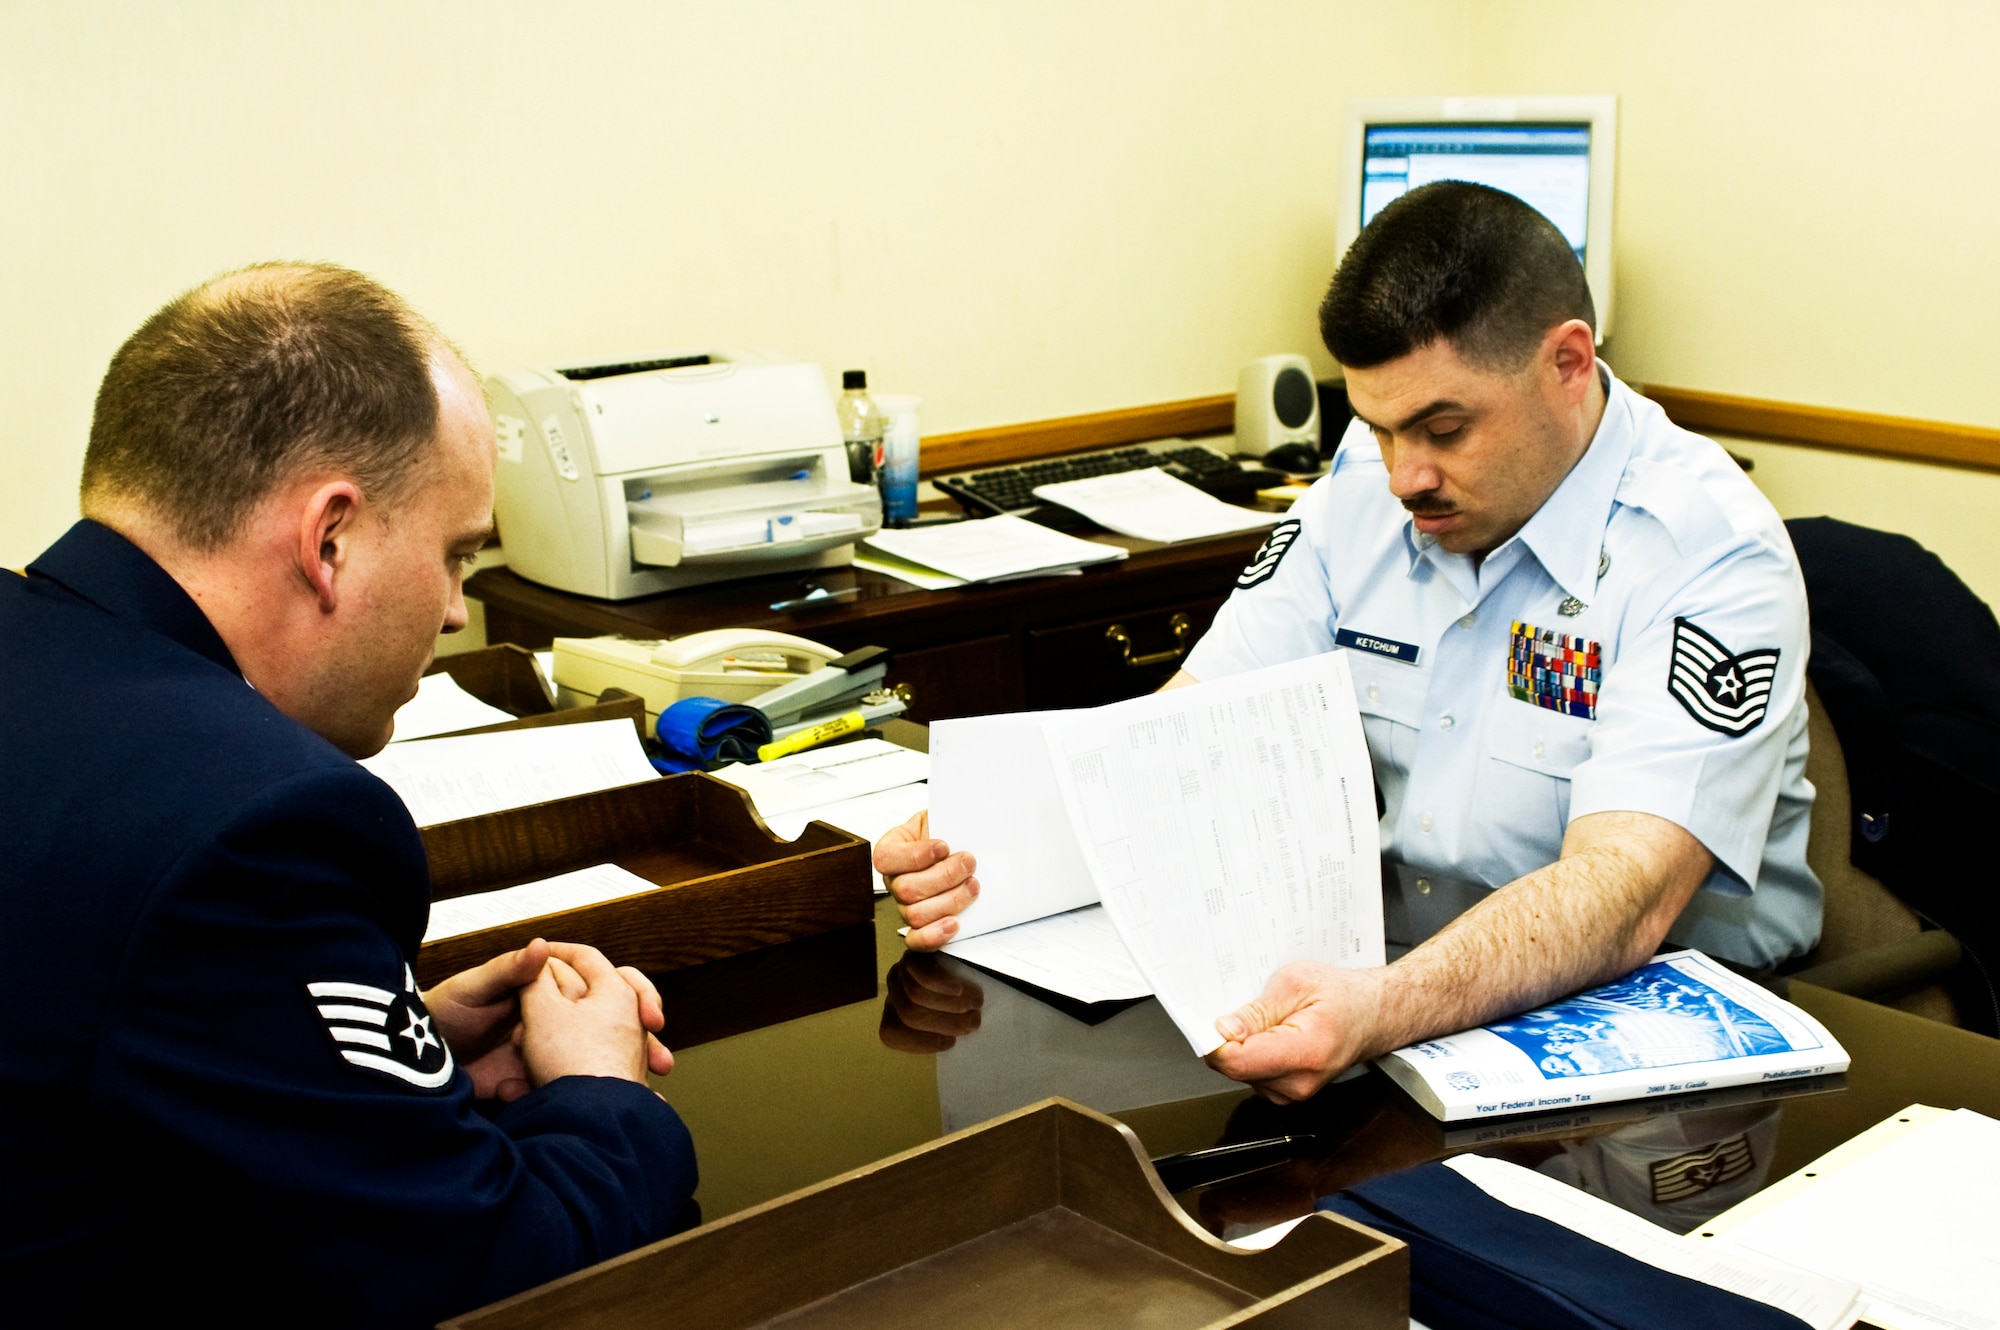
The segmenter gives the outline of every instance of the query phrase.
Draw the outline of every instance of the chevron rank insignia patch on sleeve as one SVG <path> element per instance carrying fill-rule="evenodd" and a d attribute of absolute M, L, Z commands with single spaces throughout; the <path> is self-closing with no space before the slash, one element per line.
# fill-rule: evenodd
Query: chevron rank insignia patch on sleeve
<path fill-rule="evenodd" d="M 422 1089 L 435 1089 L 448 1084 L 455 1068 L 451 1053 L 433 1027 L 433 1019 L 424 1005 L 407 964 L 401 993 L 365 984 L 341 981 L 310 982 L 305 987 L 340 1057 L 352 1068 L 371 1074 L 385 1076 Z"/>
<path fill-rule="evenodd" d="M 1733 654 L 1721 642 L 1686 619 L 1676 617 L 1668 690 L 1699 724 L 1721 733 L 1738 736 L 1755 728 L 1766 716 L 1780 650 L 1775 648 L 1762 648 Z"/>
<path fill-rule="evenodd" d="M 1301 522 L 1297 519 L 1286 519 L 1273 527 L 1266 539 L 1236 581 L 1236 586 L 1241 589 L 1252 588 L 1270 579 L 1274 574 L 1280 561 L 1301 531 Z"/>

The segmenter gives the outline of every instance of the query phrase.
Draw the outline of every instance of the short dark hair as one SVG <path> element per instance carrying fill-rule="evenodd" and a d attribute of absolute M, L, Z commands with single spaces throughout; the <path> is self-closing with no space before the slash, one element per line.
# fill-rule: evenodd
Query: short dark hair
<path fill-rule="evenodd" d="M 1322 338 L 1338 364 L 1363 369 L 1387 363 L 1443 339 L 1467 361 L 1490 368 L 1518 369 L 1550 329 L 1573 318 L 1595 327 L 1595 307 L 1579 260 L 1563 234 L 1535 208 L 1510 193 L 1468 182 L 1438 181 L 1408 192 L 1385 206 L 1361 233 L 1344 258 L 1319 309 Z"/>
<path fill-rule="evenodd" d="M 359 272 L 324 264 L 262 264 L 224 274 L 181 295 L 156 312 L 115 354 L 97 395 L 81 485 L 85 511 L 107 502 L 138 501 L 190 549 L 214 549 L 238 535 L 254 506 L 277 485 L 306 469 L 326 467 L 350 477 L 371 497 L 394 500 L 439 431 L 440 408 L 430 369 L 438 354 L 455 355 L 436 330 L 394 294 Z"/>

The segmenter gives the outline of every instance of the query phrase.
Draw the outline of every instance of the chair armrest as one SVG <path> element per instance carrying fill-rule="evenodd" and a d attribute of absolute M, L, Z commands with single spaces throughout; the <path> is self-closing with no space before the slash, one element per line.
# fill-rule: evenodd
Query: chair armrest
<path fill-rule="evenodd" d="M 1950 933 L 1933 929 L 1888 942 L 1784 976 L 1851 996 L 1869 999 L 1915 991 L 1941 981 L 1959 966 L 1963 954 L 1959 943 Z"/>

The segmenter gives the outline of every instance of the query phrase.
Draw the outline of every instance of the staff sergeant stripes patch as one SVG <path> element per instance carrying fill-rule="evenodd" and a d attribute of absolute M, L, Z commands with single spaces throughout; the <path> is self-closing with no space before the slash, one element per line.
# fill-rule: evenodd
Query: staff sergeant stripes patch
<path fill-rule="evenodd" d="M 1656 1205 L 1685 1201 L 1722 1184 L 1750 1174 L 1755 1168 L 1755 1160 L 1747 1135 L 1739 1135 L 1735 1138 L 1650 1164 L 1651 1198 Z"/>
<path fill-rule="evenodd" d="M 403 994 L 365 984 L 342 981 L 309 982 L 305 988 L 342 1059 L 356 1069 L 387 1076 L 422 1089 L 435 1089 L 449 1082 L 455 1066 L 449 1049 L 432 1027 L 432 1018 L 425 1009 L 407 964 Z"/>
<path fill-rule="evenodd" d="M 1236 581 L 1236 586 L 1241 589 L 1252 588 L 1269 579 L 1275 572 L 1280 561 L 1300 533 L 1302 523 L 1297 519 L 1286 519 L 1275 526 Z"/>
<path fill-rule="evenodd" d="M 1760 648 L 1733 655 L 1721 642 L 1686 619 L 1677 617 L 1667 689 L 1699 724 L 1721 733 L 1738 736 L 1756 727 L 1766 716 L 1780 650 L 1775 648 Z"/>

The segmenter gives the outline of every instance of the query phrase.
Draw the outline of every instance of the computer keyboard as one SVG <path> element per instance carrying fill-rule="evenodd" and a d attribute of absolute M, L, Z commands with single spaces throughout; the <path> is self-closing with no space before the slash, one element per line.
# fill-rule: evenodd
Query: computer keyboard
<path fill-rule="evenodd" d="M 936 486 L 974 514 L 1016 513 L 1035 508 L 1039 502 L 1032 493 L 1036 486 L 1155 467 L 1171 467 L 1197 485 L 1203 478 L 1231 478 L 1242 470 L 1236 461 L 1211 447 L 1175 437 L 1127 447 L 1074 454 L 1031 463 L 950 474 L 933 478 Z"/>

